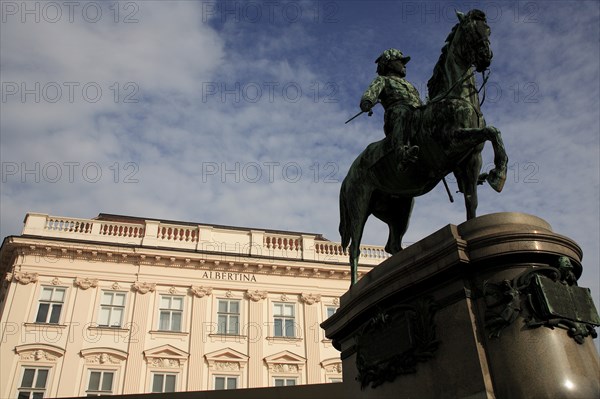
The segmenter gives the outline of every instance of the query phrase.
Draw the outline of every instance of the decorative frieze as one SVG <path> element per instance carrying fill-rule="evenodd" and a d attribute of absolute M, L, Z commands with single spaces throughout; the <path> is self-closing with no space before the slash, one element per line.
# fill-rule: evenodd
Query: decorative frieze
<path fill-rule="evenodd" d="M 299 366 L 296 364 L 289 364 L 286 363 L 282 364 L 271 364 L 270 367 L 272 372 L 279 373 L 295 373 L 299 372 Z"/>
<path fill-rule="evenodd" d="M 16 281 L 23 285 L 28 285 L 29 283 L 33 283 L 37 282 L 39 277 L 38 273 L 20 272 L 15 272 L 13 276 Z"/>
<path fill-rule="evenodd" d="M 29 351 L 20 353 L 20 359 L 24 361 L 56 361 L 57 357 L 44 350 L 39 349 L 37 350 Z"/>
<path fill-rule="evenodd" d="M 252 300 L 253 302 L 257 302 L 261 300 L 266 299 L 267 295 L 267 291 L 249 290 L 245 293 L 246 298 Z"/>
<path fill-rule="evenodd" d="M 182 362 L 178 359 L 160 358 L 148 358 L 147 361 L 148 365 L 153 367 L 162 368 L 178 368 L 182 366 Z"/>
<path fill-rule="evenodd" d="M 300 298 L 301 302 L 302 302 L 308 305 L 312 305 L 321 301 L 321 295 L 319 294 L 306 293 L 302 293 Z"/>
<path fill-rule="evenodd" d="M 76 277 L 74 282 L 75 286 L 76 286 L 84 290 L 86 290 L 92 287 L 95 288 L 98 286 L 98 279 L 95 278 L 91 279 L 87 277 L 84 278 Z"/>
<path fill-rule="evenodd" d="M 97 354 L 92 354 L 85 357 L 85 359 L 86 363 L 91 364 L 120 364 L 122 360 L 107 353 L 95 353 Z"/>
<path fill-rule="evenodd" d="M 136 291 L 141 294 L 145 294 L 149 292 L 154 292 L 156 287 L 156 283 L 150 283 L 137 281 L 132 284 L 132 288 Z"/>
<path fill-rule="evenodd" d="M 212 293 L 212 288 L 208 287 L 200 286 L 191 286 L 190 289 L 191 293 L 197 297 L 200 298 L 211 295 Z"/>
<path fill-rule="evenodd" d="M 241 369 L 240 364 L 239 362 L 232 362 L 228 361 L 224 362 L 220 361 L 215 361 L 213 367 L 215 370 L 222 371 L 238 371 Z"/>

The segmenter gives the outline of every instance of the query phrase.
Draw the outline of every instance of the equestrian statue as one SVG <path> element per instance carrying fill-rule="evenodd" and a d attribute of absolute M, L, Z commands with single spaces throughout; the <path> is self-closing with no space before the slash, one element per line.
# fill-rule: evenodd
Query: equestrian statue
<path fill-rule="evenodd" d="M 457 11 L 458 22 L 448 36 L 428 85 L 429 100 L 423 105 L 416 89 L 405 79 L 407 62 L 411 59 L 396 49 L 388 49 L 376 60 L 378 75 L 361 98 L 360 107 L 362 112 L 369 112 L 379 102 L 384 108 L 384 139 L 369 145 L 353 162 L 342 184 L 340 194 L 340 230 L 343 248 L 349 251 L 352 284 L 356 283 L 360 245 L 365 223 L 371 214 L 389 225 L 389 235 L 385 248 L 391 255 L 402 251 L 402 239 L 407 230 L 415 197 L 428 193 L 449 173 L 454 174 L 465 201 L 467 219 L 475 218 L 477 205 L 477 185 L 486 182 L 499 193 L 504 187 L 508 159 L 499 129 L 486 125 L 480 107 L 479 95 L 473 69 L 484 76 L 482 86 L 488 81 L 485 75 L 493 56 L 490 46 L 490 30 L 484 13 L 479 10 L 472 10 L 465 15 Z M 487 173 L 481 173 L 482 163 L 481 153 L 486 141 L 492 142 L 494 154 L 494 168 Z"/>

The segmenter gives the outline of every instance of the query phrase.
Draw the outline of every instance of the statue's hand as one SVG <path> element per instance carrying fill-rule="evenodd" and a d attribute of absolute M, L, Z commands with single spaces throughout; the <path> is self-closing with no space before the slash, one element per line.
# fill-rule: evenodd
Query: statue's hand
<path fill-rule="evenodd" d="M 370 111 L 374 104 L 367 100 L 364 101 L 363 100 L 360 104 L 361 111 L 366 112 Z"/>

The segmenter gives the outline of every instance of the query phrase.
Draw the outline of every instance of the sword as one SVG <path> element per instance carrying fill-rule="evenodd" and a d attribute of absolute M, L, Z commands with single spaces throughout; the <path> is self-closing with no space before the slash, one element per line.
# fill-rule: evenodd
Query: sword
<path fill-rule="evenodd" d="M 378 100 L 369 111 L 362 111 L 358 113 L 345 122 L 345 124 L 349 123 L 350 122 L 359 116 L 366 112 L 368 112 L 368 116 L 372 116 L 373 113 L 372 108 L 380 102 Z"/>

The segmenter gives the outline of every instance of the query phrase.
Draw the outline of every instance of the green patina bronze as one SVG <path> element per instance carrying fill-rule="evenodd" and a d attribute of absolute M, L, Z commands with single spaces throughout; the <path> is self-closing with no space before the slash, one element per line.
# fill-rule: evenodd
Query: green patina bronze
<path fill-rule="evenodd" d="M 409 59 L 396 49 L 386 50 L 377 60 L 379 76 L 373 81 L 361 99 L 361 110 L 368 113 L 377 102 L 385 108 L 384 125 L 385 138 L 368 146 L 353 163 L 341 186 L 340 199 L 340 231 L 343 248 L 349 247 L 352 284 L 356 283 L 360 243 L 367 218 L 372 214 L 389 225 L 389 235 L 385 250 L 393 255 L 402 249 L 401 243 L 408 226 L 415 197 L 428 193 L 449 173 L 454 173 L 460 190 L 464 195 L 468 220 L 476 216 L 477 200 L 477 185 L 487 181 L 494 190 L 500 192 L 504 185 L 508 160 L 499 129 L 486 125 L 480 109 L 479 96 L 473 69 L 482 73 L 489 67 L 492 57 L 489 40 L 490 30 L 483 11 L 473 10 L 465 15 L 457 13 L 459 23 L 451 30 L 428 85 L 430 99 L 426 105 L 421 104 L 418 92 L 404 77 Z M 481 152 L 486 141 L 491 141 L 494 151 L 494 168 L 488 173 L 481 174 L 482 161 Z"/>

